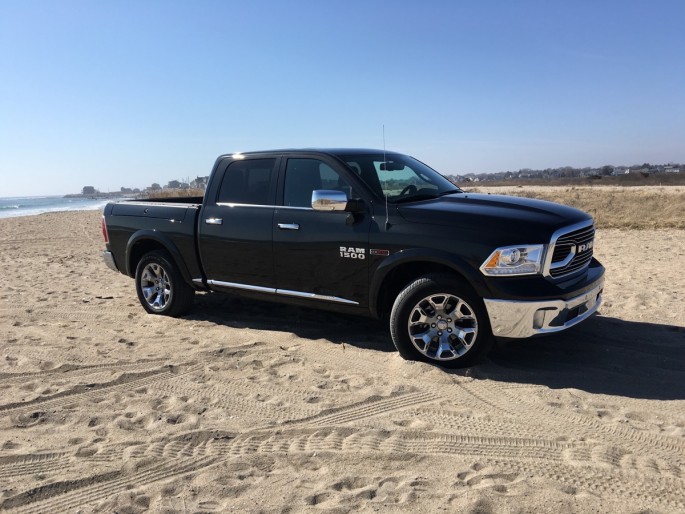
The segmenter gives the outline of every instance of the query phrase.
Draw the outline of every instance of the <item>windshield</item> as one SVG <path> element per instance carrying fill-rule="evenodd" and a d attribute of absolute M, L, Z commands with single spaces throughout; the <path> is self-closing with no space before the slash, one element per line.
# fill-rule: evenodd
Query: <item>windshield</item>
<path fill-rule="evenodd" d="M 377 154 L 338 155 L 363 181 L 381 197 L 387 197 L 389 202 L 398 203 L 408 201 L 415 201 L 433 198 L 462 191 L 438 173 L 419 161 L 411 157 L 397 153 Z"/>

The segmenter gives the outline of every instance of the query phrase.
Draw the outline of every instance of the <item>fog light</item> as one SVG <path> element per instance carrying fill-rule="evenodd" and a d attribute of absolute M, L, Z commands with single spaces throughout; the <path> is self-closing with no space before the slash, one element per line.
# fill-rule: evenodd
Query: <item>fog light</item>
<path fill-rule="evenodd" d="M 535 312 L 533 319 L 533 328 L 538 329 L 542 328 L 544 324 L 545 315 L 545 311 L 544 309 L 540 309 Z"/>

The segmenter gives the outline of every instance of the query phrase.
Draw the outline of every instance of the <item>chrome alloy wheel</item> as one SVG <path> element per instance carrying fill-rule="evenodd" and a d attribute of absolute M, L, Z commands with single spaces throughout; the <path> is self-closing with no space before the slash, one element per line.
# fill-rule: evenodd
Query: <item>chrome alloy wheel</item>
<path fill-rule="evenodd" d="M 162 266 L 156 263 L 148 263 L 145 267 L 141 275 L 140 284 L 143 295 L 148 306 L 155 311 L 162 311 L 170 301 L 172 297 L 171 281 L 167 272 Z"/>
<path fill-rule="evenodd" d="M 465 301 L 451 294 L 439 293 L 425 297 L 416 304 L 409 315 L 408 328 L 409 337 L 415 348 L 422 354 L 432 360 L 445 361 L 457 359 L 469 351 L 476 341 L 478 330 L 477 320 L 474 311 Z"/>

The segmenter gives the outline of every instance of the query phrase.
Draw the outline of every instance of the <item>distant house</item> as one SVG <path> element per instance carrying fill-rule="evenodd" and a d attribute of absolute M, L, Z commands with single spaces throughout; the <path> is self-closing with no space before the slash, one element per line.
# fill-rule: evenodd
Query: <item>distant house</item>
<path fill-rule="evenodd" d="M 189 183 L 191 188 L 200 189 L 206 189 L 209 177 L 208 176 L 202 177 L 198 177 Z"/>
<path fill-rule="evenodd" d="M 665 166 L 664 168 L 664 172 L 667 173 L 680 173 L 680 169 L 679 167 L 671 166 Z"/>

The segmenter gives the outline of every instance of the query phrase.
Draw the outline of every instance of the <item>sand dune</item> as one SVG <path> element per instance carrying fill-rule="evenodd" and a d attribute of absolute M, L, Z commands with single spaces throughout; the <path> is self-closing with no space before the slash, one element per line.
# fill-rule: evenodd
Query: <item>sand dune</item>
<path fill-rule="evenodd" d="M 4 284 L 0 292 L 0 509 L 21 512 L 345 512 L 352 511 L 417 512 L 685 512 L 685 277 L 685 234 L 677 230 L 641 231 L 599 230 L 595 252 L 608 269 L 605 300 L 599 316 L 559 336 L 502 345 L 484 365 L 454 373 L 396 356 L 386 330 L 378 322 L 210 294 L 198 295 L 194 312 L 181 319 L 150 316 L 137 303 L 133 280 L 108 270 L 100 260 L 101 240 L 98 212 L 75 212 L 0 220 L 0 262 Z"/>

